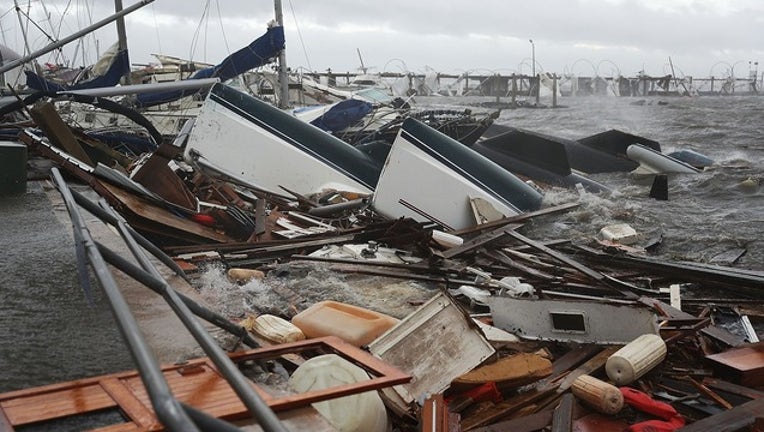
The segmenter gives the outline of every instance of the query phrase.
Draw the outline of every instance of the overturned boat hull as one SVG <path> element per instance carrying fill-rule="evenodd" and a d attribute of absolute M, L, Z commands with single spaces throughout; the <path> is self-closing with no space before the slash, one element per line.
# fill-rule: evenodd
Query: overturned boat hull
<path fill-rule="evenodd" d="M 277 191 L 283 188 L 302 194 L 308 194 L 331 188 L 362 193 L 371 193 L 376 184 L 380 169 L 368 156 L 344 142 L 262 101 L 219 83 L 213 87 L 194 125 L 185 148 L 186 159 L 203 158 L 205 163 L 242 178 L 266 190 Z"/>
<path fill-rule="evenodd" d="M 478 142 L 471 147 L 472 149 L 513 173 L 548 185 L 562 187 L 575 187 L 580 184 L 586 191 L 597 192 L 608 190 L 606 186 L 573 171 L 569 162 L 565 143 L 554 137 L 520 129 L 508 127 L 501 127 L 503 132 Z"/>
<path fill-rule="evenodd" d="M 632 171 L 638 167 L 639 163 L 630 159 L 627 154 L 628 147 L 634 144 L 640 144 L 659 152 L 661 151 L 660 144 L 656 141 L 614 129 L 570 142 L 567 146 L 571 167 L 587 173 L 622 172 Z"/>
<path fill-rule="evenodd" d="M 391 148 L 379 179 L 372 203 L 375 210 L 388 217 L 408 216 L 421 221 L 432 221 L 453 229 L 467 228 L 478 224 L 469 201 L 479 198 L 486 201 L 504 216 L 539 209 L 542 197 L 539 192 L 496 164 L 460 143 L 416 120 L 410 118 L 405 120 Z"/>

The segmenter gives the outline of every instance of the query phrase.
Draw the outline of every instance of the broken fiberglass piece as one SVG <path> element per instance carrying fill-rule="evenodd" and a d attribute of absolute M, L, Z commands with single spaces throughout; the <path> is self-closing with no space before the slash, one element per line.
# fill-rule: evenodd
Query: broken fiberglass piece
<path fill-rule="evenodd" d="M 514 298 L 505 296 L 492 296 L 486 299 L 491 311 L 495 326 L 526 339 L 589 343 L 625 344 L 644 334 L 659 334 L 656 316 L 650 309 L 633 304 L 613 304 L 597 302 L 567 300 L 563 301 Z"/>

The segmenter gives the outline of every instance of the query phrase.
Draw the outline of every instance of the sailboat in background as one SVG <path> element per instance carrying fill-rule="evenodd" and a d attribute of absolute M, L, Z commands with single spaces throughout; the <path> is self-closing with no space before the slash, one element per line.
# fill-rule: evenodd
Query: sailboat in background
<path fill-rule="evenodd" d="M 83 68 L 75 77 L 57 77 L 54 71 L 55 67 L 39 70 L 28 70 L 24 72 L 27 78 L 27 91 L 38 91 L 49 97 L 75 94 L 102 96 L 104 89 L 119 86 L 125 91 L 120 95 L 119 90 L 107 90 L 109 96 L 121 96 L 116 102 L 127 109 L 134 109 L 142 112 L 166 138 L 173 138 L 188 119 L 196 116 L 203 97 L 194 97 L 210 80 L 225 81 L 230 80 L 250 70 L 272 62 L 284 48 L 284 38 L 283 25 L 273 21 L 268 27 L 266 33 L 227 57 L 218 64 L 196 70 L 192 76 L 168 80 L 165 74 L 162 84 L 142 86 L 137 84 L 150 83 L 154 77 L 151 71 L 144 70 L 134 75 L 130 70 L 124 23 L 120 23 L 121 17 L 154 0 L 143 0 L 122 11 L 121 0 L 115 0 L 116 14 L 45 48 L 15 61 L 12 66 L 20 66 L 81 37 L 110 22 L 117 21 L 119 42 L 92 67 Z M 135 123 L 120 114 L 103 110 L 98 107 L 83 105 L 79 101 L 60 111 L 69 113 L 67 120 L 88 130 L 106 132 L 118 129 L 136 129 Z"/>

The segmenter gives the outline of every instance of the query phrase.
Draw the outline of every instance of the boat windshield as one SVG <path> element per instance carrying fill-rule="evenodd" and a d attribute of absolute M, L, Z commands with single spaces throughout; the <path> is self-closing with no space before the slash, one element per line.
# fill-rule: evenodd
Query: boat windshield
<path fill-rule="evenodd" d="M 392 97 L 386 93 L 382 90 L 375 88 L 370 88 L 356 91 L 355 95 L 368 100 L 372 102 L 385 104 L 392 102 Z"/>

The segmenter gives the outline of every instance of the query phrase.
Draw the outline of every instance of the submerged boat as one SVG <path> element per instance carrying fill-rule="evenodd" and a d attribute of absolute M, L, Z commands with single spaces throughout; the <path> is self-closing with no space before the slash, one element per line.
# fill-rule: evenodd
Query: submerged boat
<path fill-rule="evenodd" d="M 675 173 L 696 173 L 700 171 L 691 165 L 675 158 L 639 144 L 632 144 L 627 149 L 627 154 L 629 158 L 639 163 L 639 167 L 633 171 L 636 174 L 652 174 Z"/>
<path fill-rule="evenodd" d="M 575 187 L 580 184 L 585 190 L 592 192 L 608 191 L 607 187 L 573 170 L 569 160 L 566 141 L 558 138 L 517 128 L 495 125 L 492 129 L 490 138 L 483 139 L 471 146 L 472 149 L 508 170 L 516 174 L 551 186 L 568 187 Z"/>
<path fill-rule="evenodd" d="M 222 84 L 213 86 L 190 132 L 185 149 L 185 157 L 236 177 L 240 177 L 261 188 L 275 192 L 283 188 L 302 194 L 310 194 L 326 189 L 335 189 L 369 194 L 375 188 L 380 169 L 366 154 L 346 143 L 324 132 L 261 100 Z"/>
<path fill-rule="evenodd" d="M 576 141 L 502 125 L 492 125 L 486 132 L 483 139 L 472 146 L 475 150 L 517 174 L 552 185 L 571 187 L 580 184 L 589 191 L 607 190 L 605 186 L 585 176 L 591 174 L 617 172 L 655 173 L 686 173 L 697 172 L 696 168 L 682 160 L 662 153 L 659 142 L 647 138 L 614 129 L 592 135 Z M 690 158 L 706 166 L 713 162 L 701 155 L 690 154 Z"/>
<path fill-rule="evenodd" d="M 541 193 L 506 170 L 468 147 L 414 119 L 405 120 L 389 152 L 372 200 L 372 205 L 375 210 L 388 217 L 406 216 L 421 221 L 432 221 L 451 229 L 467 228 L 483 222 L 474 207 L 475 200 L 486 202 L 499 214 L 506 216 L 539 209 L 542 198 Z"/>
<path fill-rule="evenodd" d="M 657 152 L 661 152 L 660 144 L 656 141 L 644 137 L 613 129 L 574 141 L 569 142 L 567 148 L 571 164 L 575 168 L 587 173 L 622 172 L 632 171 L 639 166 L 639 162 L 628 158 L 627 149 L 633 144 L 640 144 Z"/>

